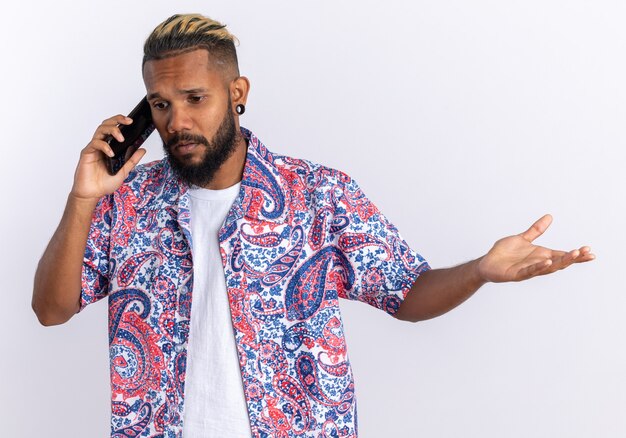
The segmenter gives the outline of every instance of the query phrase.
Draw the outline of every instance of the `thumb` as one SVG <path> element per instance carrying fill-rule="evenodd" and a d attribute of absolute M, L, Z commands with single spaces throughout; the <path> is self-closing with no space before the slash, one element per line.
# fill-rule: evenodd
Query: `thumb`
<path fill-rule="evenodd" d="M 531 242 L 543 234 L 550 225 L 553 219 L 550 214 L 546 214 L 536 221 L 529 229 L 519 235 L 528 241 Z"/>
<path fill-rule="evenodd" d="M 124 181 L 127 178 L 131 170 L 136 166 L 146 153 L 146 148 L 140 148 L 133 153 L 133 154 L 127 161 L 120 170 L 117 174 L 122 176 Z"/>

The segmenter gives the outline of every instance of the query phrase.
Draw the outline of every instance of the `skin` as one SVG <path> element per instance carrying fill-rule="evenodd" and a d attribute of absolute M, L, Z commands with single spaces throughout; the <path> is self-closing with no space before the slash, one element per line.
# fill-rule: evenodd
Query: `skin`
<path fill-rule="evenodd" d="M 148 61 L 144 67 L 144 80 L 155 126 L 165 143 L 177 132 L 185 132 L 202 135 L 208 139 L 213 139 L 220 124 L 224 118 L 229 96 L 231 100 L 231 110 L 236 115 L 236 104 L 245 104 L 249 87 L 249 83 L 246 77 L 238 77 L 231 67 L 215 67 L 216 63 L 207 56 L 206 50 L 196 50 L 184 54 L 156 61 Z M 220 168 L 212 180 L 205 188 L 214 189 L 221 189 L 229 187 L 241 180 L 247 151 L 245 140 L 238 134 L 235 152 Z M 192 143 L 174 146 L 170 153 L 188 164 L 198 164 L 206 152 L 206 146 Z M 235 117 L 235 131 L 240 132 L 239 118 Z"/>
<path fill-rule="evenodd" d="M 109 134 L 123 141 L 119 125 L 131 124 L 131 120 L 120 114 L 106 120 L 97 128 L 91 142 L 82 150 L 76 170 L 73 184 L 62 219 L 39 263 L 35 276 L 32 307 L 42 325 L 54 325 L 64 323 L 77 313 L 80 299 L 82 262 L 93 210 L 101 197 L 112 193 L 119 188 L 130 171 L 145 154 L 145 150 L 139 148 L 117 175 L 112 176 L 107 173 L 102 154 L 114 154 L 104 140 Z M 456 267 L 432 270 L 422 274 L 416 281 L 396 315 L 400 320 L 417 321 L 432 318 L 442 314 L 461 304 L 487 282 L 522 281 L 536 276 L 549 274 L 574 264 L 593 260 L 594 256 L 586 246 L 569 252 L 554 250 L 534 245 L 533 241 L 547 229 L 553 219 L 547 215 L 537 221 L 525 232 L 499 240 L 485 256 Z M 237 104 L 245 104 L 249 89 L 249 82 L 232 68 L 215 63 L 205 50 L 198 50 L 160 60 L 148 61 L 144 67 L 144 79 L 156 129 L 165 142 L 178 132 L 190 132 L 212 140 L 224 116 L 230 96 L 237 132 L 239 132 L 239 118 L 235 110 Z M 246 144 L 242 137 L 238 137 L 235 151 L 205 187 L 211 189 L 223 189 L 241 181 L 246 155 Z M 174 146 L 171 152 L 188 163 L 195 163 L 201 160 L 207 147 L 198 143 Z"/>
<path fill-rule="evenodd" d="M 40 322 L 45 326 L 63 324 L 79 311 L 82 263 L 93 210 L 101 197 L 112 193 L 120 187 L 127 176 L 145 154 L 145 149 L 138 149 L 115 176 L 109 175 L 106 169 L 103 154 L 114 155 L 105 140 L 108 135 L 112 135 L 120 141 L 124 141 L 118 125 L 128 125 L 133 121 L 122 115 L 117 115 L 103 121 L 96 130 L 91 140 L 81 152 L 73 183 L 62 218 L 38 265 L 35 275 L 32 302 L 32 307 Z M 205 50 L 197 50 L 166 59 L 149 61 L 144 66 L 144 81 L 151 105 L 154 122 L 159 134 L 166 143 L 175 133 L 185 131 L 212 139 L 224 117 L 229 95 L 237 132 L 239 132 L 239 118 L 235 110 L 237 105 L 246 103 L 249 87 L 248 78 L 237 76 L 236 69 L 216 63 Z M 223 189 L 241 181 L 246 155 L 246 142 L 239 136 L 235 151 L 220 168 L 206 188 L 213 189 Z M 190 144 L 174 149 L 172 153 L 182 157 L 189 162 L 199 161 L 205 152 L 205 146 Z"/>
<path fill-rule="evenodd" d="M 487 254 L 477 259 L 453 268 L 431 270 L 420 275 L 410 290 L 395 316 L 399 319 L 413 322 L 433 318 L 447 312 L 465 301 L 487 282 L 499 282 L 522 281 L 541 275 L 547 275 L 566 268 L 575 263 L 583 263 L 596 259 L 587 245 L 567 252 L 534 245 L 533 241 L 543 234 L 552 222 L 552 215 L 544 215 L 527 230 L 520 234 L 506 237 L 497 241 Z"/>

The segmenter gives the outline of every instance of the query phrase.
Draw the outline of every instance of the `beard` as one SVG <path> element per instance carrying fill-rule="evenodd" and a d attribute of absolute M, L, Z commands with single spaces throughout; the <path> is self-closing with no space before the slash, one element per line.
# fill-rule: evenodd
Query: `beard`
<path fill-rule="evenodd" d="M 212 180 L 215 174 L 219 169 L 235 151 L 238 138 L 235 125 L 234 117 L 231 110 L 231 103 L 229 98 L 228 108 L 225 115 L 213 139 L 209 142 L 204 136 L 187 132 L 178 132 L 167 142 L 163 141 L 163 146 L 170 165 L 176 176 L 188 184 L 202 187 L 206 187 Z M 185 162 L 171 153 L 171 149 L 181 142 L 184 143 L 194 143 L 204 145 L 205 151 L 201 161 L 195 164 L 189 164 Z"/>

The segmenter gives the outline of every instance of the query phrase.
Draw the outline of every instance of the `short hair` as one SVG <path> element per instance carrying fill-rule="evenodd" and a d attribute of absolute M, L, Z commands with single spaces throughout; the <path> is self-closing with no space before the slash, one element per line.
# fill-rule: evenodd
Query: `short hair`
<path fill-rule="evenodd" d="M 206 49 L 216 62 L 224 68 L 233 67 L 235 72 L 239 75 L 238 63 L 235 45 L 238 41 L 236 37 L 229 32 L 224 24 L 199 14 L 174 14 L 156 27 L 145 41 L 142 68 L 147 61 L 167 58 L 199 49 Z"/>

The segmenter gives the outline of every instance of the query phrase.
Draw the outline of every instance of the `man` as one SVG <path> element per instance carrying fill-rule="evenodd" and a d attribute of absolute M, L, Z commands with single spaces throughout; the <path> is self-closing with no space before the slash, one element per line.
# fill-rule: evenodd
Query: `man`
<path fill-rule="evenodd" d="M 115 176 L 107 173 L 103 155 L 112 155 L 106 136 L 124 140 L 119 127 L 133 122 L 120 114 L 104 121 L 81 154 L 64 215 L 37 268 L 32 306 L 43 325 L 62 324 L 87 305 L 108 295 L 112 399 L 112 436 L 221 437 L 264 436 L 356 437 L 356 411 L 353 380 L 345 346 L 338 304 L 339 297 L 362 300 L 403 320 L 417 321 L 441 315 L 467 299 L 486 282 L 520 281 L 594 259 L 588 247 L 566 252 L 539 247 L 531 243 L 549 227 L 551 216 L 543 216 L 524 233 L 499 240 L 485 256 L 454 268 L 433 270 L 408 245 L 347 174 L 317 164 L 271 153 L 252 132 L 240 127 L 239 118 L 244 113 L 250 81 L 239 74 L 233 36 L 220 23 L 199 15 L 175 15 L 156 27 L 144 45 L 143 76 L 156 129 L 163 140 L 166 159 L 135 168 L 145 152 L 139 149 Z"/>

